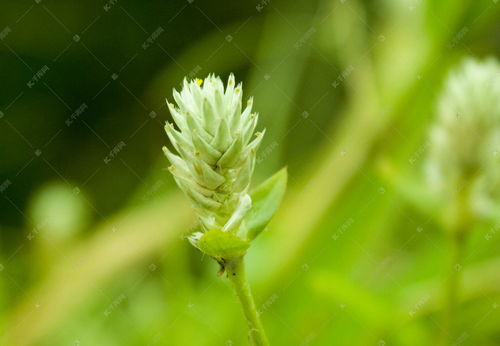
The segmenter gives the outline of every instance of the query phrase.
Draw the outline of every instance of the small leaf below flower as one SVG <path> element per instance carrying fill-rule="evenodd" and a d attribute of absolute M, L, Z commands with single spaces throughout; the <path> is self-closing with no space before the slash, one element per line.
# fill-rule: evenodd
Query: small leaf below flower
<path fill-rule="evenodd" d="M 287 169 L 283 168 L 265 181 L 254 190 L 251 194 L 252 206 L 244 218 L 247 229 L 247 239 L 252 240 L 257 237 L 260 233 L 267 225 L 276 212 L 282 200 L 286 190 L 287 180 Z"/>
<path fill-rule="evenodd" d="M 243 256 L 250 245 L 249 242 L 243 240 L 234 234 L 217 229 L 212 229 L 204 234 L 198 241 L 198 248 L 203 252 L 211 257 L 229 259 Z"/>

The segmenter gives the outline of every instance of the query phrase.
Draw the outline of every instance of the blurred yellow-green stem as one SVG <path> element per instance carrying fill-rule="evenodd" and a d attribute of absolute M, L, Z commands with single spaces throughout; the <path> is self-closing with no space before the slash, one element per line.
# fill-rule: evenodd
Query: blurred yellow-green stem
<path fill-rule="evenodd" d="M 447 278 L 445 288 L 445 300 L 444 321 L 443 340 L 445 345 L 450 344 L 455 336 L 455 315 L 457 312 L 458 297 L 459 297 L 462 278 L 461 276 L 463 255 L 465 238 L 464 232 L 458 232 L 450 235 L 451 251 L 450 272 Z"/>
<path fill-rule="evenodd" d="M 445 228 L 448 232 L 448 236 L 450 248 L 450 260 L 449 273 L 445 283 L 445 288 L 444 327 L 442 337 L 442 341 L 446 345 L 451 343 L 455 336 L 455 322 L 461 286 L 461 277 L 464 248 L 467 235 L 474 222 L 474 217 L 470 209 L 470 200 L 472 184 L 474 180 L 474 173 L 465 177 L 458 189 L 457 194 L 454 199 L 444 211 L 444 218 Z"/>
<path fill-rule="evenodd" d="M 167 245 L 178 239 L 178 229 L 187 227 L 192 216 L 192 212 L 182 195 L 174 194 L 165 198 L 158 199 L 145 206 L 131 210 L 126 210 L 96 228 L 94 237 L 60 255 L 61 260 L 53 267 L 45 280 L 32 290 L 13 312 L 9 319 L 10 323 L 4 336 L 8 342 L 15 340 L 15 344 L 20 346 L 36 344 L 39 340 L 51 332 L 81 303 L 90 296 L 101 286 L 109 282 L 122 270 L 135 263 L 140 263 L 156 252 L 164 251 Z M 25 332 L 28 325 L 30 332 Z"/>

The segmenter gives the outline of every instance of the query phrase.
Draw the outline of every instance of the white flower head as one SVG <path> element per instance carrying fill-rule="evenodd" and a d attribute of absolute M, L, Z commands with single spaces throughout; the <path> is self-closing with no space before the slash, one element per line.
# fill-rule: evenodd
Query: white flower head
<path fill-rule="evenodd" d="M 248 100 L 244 109 L 242 107 L 242 84 L 235 85 L 234 75 L 230 74 L 226 88 L 220 78 L 211 74 L 203 80 L 197 79 L 189 81 L 185 79 L 181 91 L 173 90 L 173 96 L 177 106 L 166 101 L 175 124 L 167 123 L 165 129 L 170 140 L 177 153 L 173 153 L 164 147 L 164 152 L 171 164 L 169 168 L 176 182 L 193 203 L 204 231 L 216 228 L 224 231 L 237 232 L 246 213 L 251 206 L 251 200 L 248 191 L 255 164 L 256 152 L 265 132 L 255 132 L 258 115 L 252 112 L 252 97 Z M 191 241 L 195 245 L 201 234 L 197 234 Z"/>
<path fill-rule="evenodd" d="M 469 58 L 461 63 L 459 67 L 450 74 L 438 103 L 438 117 L 431 131 L 428 159 L 426 165 L 426 177 L 431 187 L 436 191 L 452 198 L 457 194 L 464 185 L 470 184 L 476 197 L 487 198 L 493 194 L 500 192 L 500 172 L 499 168 L 500 150 L 500 65 L 497 60 L 492 58 L 482 61 Z"/>

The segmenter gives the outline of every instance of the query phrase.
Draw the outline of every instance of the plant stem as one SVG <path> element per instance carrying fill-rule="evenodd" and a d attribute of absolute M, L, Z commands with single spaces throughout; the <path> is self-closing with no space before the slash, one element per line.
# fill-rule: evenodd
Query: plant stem
<path fill-rule="evenodd" d="M 265 331 L 259 317 L 253 297 L 251 293 L 251 290 L 246 278 L 243 258 L 241 258 L 227 263 L 226 268 L 228 277 L 232 283 L 234 290 L 240 301 L 249 329 L 248 336 L 251 344 L 258 346 L 265 346 L 269 345 Z"/>
<path fill-rule="evenodd" d="M 450 344 L 455 334 L 455 315 L 457 310 L 459 290 L 461 282 L 461 278 L 462 264 L 461 264 L 463 253 L 465 240 L 464 233 L 460 231 L 452 234 L 450 237 L 451 241 L 451 255 L 450 272 L 446 282 L 445 292 L 446 306 L 445 304 L 444 327 L 444 336 L 443 338 L 444 344 Z"/>

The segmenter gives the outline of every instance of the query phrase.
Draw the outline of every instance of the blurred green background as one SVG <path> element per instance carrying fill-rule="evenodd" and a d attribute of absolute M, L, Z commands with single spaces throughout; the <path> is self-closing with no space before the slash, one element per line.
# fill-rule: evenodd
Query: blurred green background
<path fill-rule="evenodd" d="M 448 242 L 436 223 L 400 197 L 397 182 L 383 173 L 387 163 L 407 175 L 419 175 L 427 147 L 427 131 L 434 118 L 435 102 L 448 71 L 465 56 L 498 56 L 500 52 L 500 5 L 497 0 L 471 0 L 291 1 L 269 0 L 222 2 L 199 0 L 101 1 L 19 0 L 0 3 L 0 345 L 246 345 L 245 321 L 225 277 L 217 277 L 217 264 L 190 246 L 184 236 L 193 230 L 193 214 L 165 167 L 169 165 L 160 148 L 168 142 L 162 126 L 170 116 L 164 102 L 184 78 L 203 77 L 213 72 L 226 79 L 231 71 L 244 83 L 245 96 L 254 95 L 254 105 L 267 132 L 257 160 L 255 183 L 287 164 L 290 177 L 288 193 L 277 217 L 248 252 L 249 277 L 263 322 L 273 345 L 435 345 L 442 331 L 440 289 L 447 275 Z M 456 315 L 457 332 L 452 339 L 455 345 L 500 345 L 500 233 L 495 225 L 482 225 L 471 233 L 461 271 L 464 277 L 459 310 Z"/>

